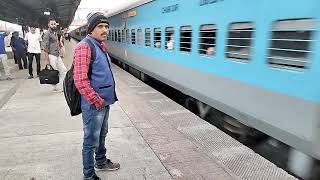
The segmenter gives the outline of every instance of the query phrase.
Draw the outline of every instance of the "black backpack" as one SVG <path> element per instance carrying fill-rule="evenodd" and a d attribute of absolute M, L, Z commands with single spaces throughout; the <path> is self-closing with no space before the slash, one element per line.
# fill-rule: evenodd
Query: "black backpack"
<path fill-rule="evenodd" d="M 67 103 L 69 107 L 71 116 L 75 116 L 80 114 L 82 113 L 81 106 L 81 96 L 78 90 L 75 85 L 74 80 L 74 76 L 73 72 L 74 68 L 74 64 L 73 63 L 70 69 L 66 74 L 63 84 L 63 89 L 65 98 Z M 96 57 L 96 52 L 95 47 L 91 41 L 89 39 L 85 38 L 83 41 L 87 43 L 90 46 L 91 50 L 91 61 L 89 67 L 88 73 L 88 77 L 89 79 L 91 78 L 92 70 L 92 64 Z"/>

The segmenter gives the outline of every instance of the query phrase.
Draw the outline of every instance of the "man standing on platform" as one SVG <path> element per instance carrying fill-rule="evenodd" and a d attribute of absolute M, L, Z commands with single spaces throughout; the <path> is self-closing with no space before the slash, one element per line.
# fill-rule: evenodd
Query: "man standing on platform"
<path fill-rule="evenodd" d="M 36 27 L 32 26 L 30 28 L 30 33 L 29 31 L 26 35 L 26 40 L 28 45 L 27 52 L 28 50 L 29 71 L 29 75 L 28 79 L 34 78 L 33 77 L 33 66 L 32 68 L 33 61 L 33 57 L 35 57 L 37 66 L 37 76 L 39 75 L 40 71 L 40 58 L 41 52 L 40 43 L 41 39 L 40 34 L 36 33 Z"/>
<path fill-rule="evenodd" d="M 48 26 L 49 28 L 44 35 L 42 43 L 44 52 L 45 52 L 45 59 L 49 65 L 50 64 L 53 68 L 54 69 L 59 71 L 59 83 L 55 85 L 53 85 L 53 91 L 56 92 L 61 92 L 63 91 L 62 87 L 64 78 L 65 78 L 66 72 L 67 70 L 59 54 L 60 48 L 60 43 L 58 39 L 57 32 L 57 24 L 55 20 L 51 18 L 48 21 Z"/>
<path fill-rule="evenodd" d="M 27 63 L 26 48 L 26 44 L 24 40 L 20 37 L 19 36 L 19 32 L 15 32 L 11 43 L 13 51 L 14 50 L 18 63 L 19 69 L 21 70 L 24 69 L 22 68 L 27 69 Z M 23 60 L 23 64 L 22 66 L 22 62 Z"/>
<path fill-rule="evenodd" d="M 117 101 L 115 90 L 115 84 L 111 68 L 111 62 L 104 43 L 108 35 L 108 31 L 109 25 L 106 18 L 103 13 L 92 13 L 87 16 L 87 35 L 76 47 L 74 54 L 74 77 L 75 85 L 81 95 L 81 104 L 83 124 L 84 136 L 82 153 L 83 161 L 83 172 L 85 180 L 101 180 L 94 171 L 107 170 L 116 170 L 120 168 L 120 163 L 114 163 L 109 159 L 106 158 L 106 153 L 105 140 L 108 130 L 108 122 L 110 105 Z"/>
<path fill-rule="evenodd" d="M 0 60 L 3 66 L 5 73 L 5 79 L 8 80 L 12 80 L 12 78 L 10 76 L 10 71 L 9 67 L 7 63 L 7 54 L 5 48 L 5 44 L 4 39 L 9 33 L 4 31 L 0 31 Z M 1 74 L 0 72 L 0 76 L 1 78 Z"/>

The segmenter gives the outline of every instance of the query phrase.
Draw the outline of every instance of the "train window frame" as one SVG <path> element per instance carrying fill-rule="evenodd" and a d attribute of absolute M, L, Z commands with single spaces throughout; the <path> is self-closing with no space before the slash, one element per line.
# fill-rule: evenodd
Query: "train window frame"
<path fill-rule="evenodd" d="M 135 45 L 136 43 L 136 30 L 135 29 L 131 29 L 131 44 Z"/>
<path fill-rule="evenodd" d="M 310 62 L 310 56 L 313 52 L 312 51 L 312 45 L 315 39 L 313 39 L 316 29 L 317 23 L 314 18 L 301 18 L 297 19 L 286 19 L 274 21 L 272 25 L 271 37 L 269 41 L 267 60 L 268 65 L 274 68 L 279 69 L 288 69 L 292 70 L 301 71 L 307 69 Z M 305 54 L 301 57 L 293 57 L 300 54 Z"/>
<path fill-rule="evenodd" d="M 111 30 L 109 28 L 108 33 L 107 40 L 110 41 L 111 37 Z"/>
<path fill-rule="evenodd" d="M 117 30 L 118 34 L 118 42 L 121 43 L 121 30 Z"/>
<path fill-rule="evenodd" d="M 122 37 L 121 42 L 123 43 L 127 42 L 126 41 L 125 37 L 126 39 L 125 34 L 125 29 L 122 29 L 121 33 L 122 31 L 121 35 L 121 39 Z"/>
<path fill-rule="evenodd" d="M 154 48 L 159 49 L 161 49 L 161 39 L 162 41 L 161 34 L 161 28 L 159 27 L 155 28 L 154 29 Z M 160 34 L 160 36 L 158 35 L 156 34 Z M 158 45 L 156 44 L 159 43 Z M 157 39 L 158 38 L 160 39 Z"/>
<path fill-rule="evenodd" d="M 141 47 L 143 43 L 143 34 L 142 36 L 143 32 L 142 34 L 142 29 L 138 29 L 137 32 L 137 45 Z"/>
<path fill-rule="evenodd" d="M 192 41 L 193 35 L 192 37 L 193 30 L 191 25 L 185 25 L 180 27 L 180 49 L 179 47 L 180 52 L 181 52 L 185 53 L 190 54 L 192 50 Z M 189 36 L 186 34 L 190 34 Z M 185 46 L 188 45 L 190 46 Z"/>
<path fill-rule="evenodd" d="M 114 41 L 114 30 L 111 30 L 111 41 Z"/>
<path fill-rule="evenodd" d="M 174 41 L 175 37 L 174 32 L 174 27 L 166 27 L 165 30 L 165 49 L 169 51 L 173 51 L 175 49 L 175 45 Z M 171 37 L 173 34 L 173 38 Z M 170 44 L 168 43 L 172 43 L 172 45 Z"/>
<path fill-rule="evenodd" d="M 229 24 L 227 41 L 225 55 L 228 59 L 237 61 L 246 62 L 250 62 L 251 60 L 252 55 L 255 31 L 255 27 L 253 22 L 252 21 L 248 21 L 246 22 L 234 22 Z M 230 50 L 233 48 L 235 50 Z M 244 43 L 244 42 L 248 42 L 249 43 Z M 236 42 L 238 43 L 233 43 Z"/>
<path fill-rule="evenodd" d="M 116 30 L 114 30 L 115 34 L 114 32 L 114 38 L 115 36 L 114 41 L 117 42 L 118 42 L 118 31 Z"/>
<path fill-rule="evenodd" d="M 130 31 L 131 33 L 130 29 L 126 29 L 126 42 L 127 44 L 131 44 L 130 40 L 131 41 Z"/>
<path fill-rule="evenodd" d="M 203 56 L 212 57 L 216 55 L 216 43 L 217 33 L 218 29 L 216 24 L 204 24 L 199 26 L 199 36 L 198 49 L 198 53 Z"/>
<path fill-rule="evenodd" d="M 145 47 L 151 47 L 151 29 L 149 28 L 145 28 Z"/>

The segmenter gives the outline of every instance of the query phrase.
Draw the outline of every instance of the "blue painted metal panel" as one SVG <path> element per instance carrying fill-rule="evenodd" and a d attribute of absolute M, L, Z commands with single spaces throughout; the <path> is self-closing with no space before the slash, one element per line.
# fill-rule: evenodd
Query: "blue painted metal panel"
<path fill-rule="evenodd" d="M 126 48 L 127 50 L 194 69 L 250 84 L 258 87 L 268 89 L 280 93 L 300 98 L 314 102 L 320 103 L 320 83 L 316 82 L 320 76 L 320 47 L 319 43 L 320 37 L 318 30 L 312 38 L 316 40 L 312 45 L 311 52 L 309 59 L 308 68 L 302 71 L 296 71 L 273 68 L 267 63 L 268 49 L 270 45 L 271 32 L 273 23 L 278 20 L 301 18 L 312 18 L 316 20 L 317 29 L 320 29 L 319 18 L 320 18 L 319 9 L 320 1 L 316 0 L 306 0 L 302 1 L 294 0 L 284 0 L 280 1 L 274 0 L 213 0 L 209 1 L 199 0 L 157 0 L 136 8 L 137 16 L 128 18 L 127 23 L 127 29 L 139 29 L 151 28 L 151 47 L 145 48 L 143 34 L 143 46 L 139 47 L 136 45 L 109 41 L 107 46 L 112 46 L 118 48 Z M 225 54 L 228 35 L 228 29 L 230 24 L 236 22 L 253 22 L 254 29 L 251 60 L 248 62 L 236 61 L 226 58 Z M 198 49 L 199 29 L 202 24 L 216 24 L 218 29 L 217 36 L 216 56 L 211 57 L 204 57 L 198 54 Z M 181 53 L 179 50 L 179 36 L 180 26 L 192 25 L 193 33 L 192 50 L 190 54 Z M 174 27 L 175 35 L 175 49 L 169 52 L 164 48 L 165 40 L 165 27 L 170 27 Z M 161 41 L 162 46 L 160 50 L 153 48 L 153 28 L 161 27 L 162 38 Z M 123 22 L 119 14 L 110 18 L 111 29 L 123 29 Z M 214 3 L 201 6 L 199 5 L 205 2 L 214 2 Z"/>

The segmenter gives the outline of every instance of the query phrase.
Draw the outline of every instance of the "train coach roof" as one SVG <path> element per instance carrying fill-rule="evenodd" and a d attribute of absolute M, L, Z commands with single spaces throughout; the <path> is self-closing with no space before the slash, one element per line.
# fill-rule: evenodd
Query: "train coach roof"
<path fill-rule="evenodd" d="M 109 13 L 106 14 L 107 17 L 111 17 L 113 16 L 129 10 L 137 7 L 150 2 L 155 1 L 153 0 L 140 0 L 136 1 L 132 3 L 125 5 L 127 6 L 122 6 L 122 7 L 109 12 Z"/>

